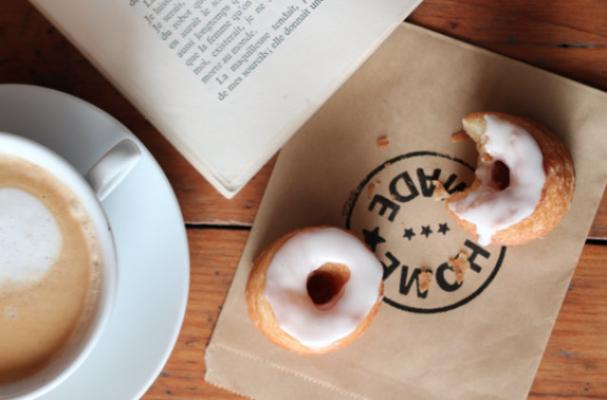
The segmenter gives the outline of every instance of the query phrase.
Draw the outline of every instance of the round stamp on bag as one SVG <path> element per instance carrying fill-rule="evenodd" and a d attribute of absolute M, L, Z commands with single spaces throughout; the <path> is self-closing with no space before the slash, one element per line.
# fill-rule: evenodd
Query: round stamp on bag
<path fill-rule="evenodd" d="M 384 302 L 400 310 L 418 313 L 436 313 L 449 311 L 465 305 L 483 293 L 495 278 L 505 257 L 506 248 L 495 246 L 482 247 L 460 229 L 451 218 L 438 196 L 436 181 L 440 181 L 449 195 L 464 190 L 474 178 L 474 167 L 462 160 L 446 154 L 428 151 L 418 151 L 397 156 L 379 165 L 366 176 L 352 193 L 344 209 L 346 227 L 361 238 L 376 254 L 384 267 Z"/>

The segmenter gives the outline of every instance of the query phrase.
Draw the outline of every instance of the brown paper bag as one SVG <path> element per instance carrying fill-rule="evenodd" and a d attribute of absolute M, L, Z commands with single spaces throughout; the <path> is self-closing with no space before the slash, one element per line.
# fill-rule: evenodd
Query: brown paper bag
<path fill-rule="evenodd" d="M 257 399 L 522 399 L 527 395 L 607 180 L 607 95 L 569 80 L 405 23 L 289 143 L 279 158 L 206 355 L 208 382 Z M 258 332 L 248 318 L 243 293 L 253 258 L 270 242 L 294 228 L 327 223 L 350 229 L 373 248 L 385 267 L 385 301 L 376 320 L 362 338 L 347 348 L 323 356 L 301 357 L 273 345 Z M 471 142 L 451 143 L 449 135 L 461 128 L 461 118 L 469 112 L 484 110 L 506 111 L 539 120 L 561 136 L 572 152 L 577 174 L 577 187 L 571 209 L 560 225 L 548 237 L 520 247 L 479 246 L 448 218 L 442 204 L 431 200 L 430 180 L 439 178 L 451 190 L 471 182 L 477 155 Z M 460 284 L 446 260 L 466 248 L 472 262 Z M 426 293 L 420 286 L 421 267 L 432 269 L 430 286 Z"/>

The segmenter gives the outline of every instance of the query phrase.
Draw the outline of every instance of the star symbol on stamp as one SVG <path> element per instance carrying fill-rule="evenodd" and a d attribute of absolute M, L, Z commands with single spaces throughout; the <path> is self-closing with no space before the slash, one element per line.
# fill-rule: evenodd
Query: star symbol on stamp
<path fill-rule="evenodd" d="M 386 242 L 386 241 L 379 233 L 379 227 L 376 227 L 375 229 L 371 231 L 364 229 L 363 230 L 364 239 L 365 243 L 369 246 L 372 251 L 376 250 L 378 244 Z"/>
<path fill-rule="evenodd" d="M 443 233 L 441 234 L 446 235 L 450 228 L 449 228 L 447 223 L 439 223 L 439 225 L 438 232 Z"/>
<path fill-rule="evenodd" d="M 429 225 L 425 225 L 427 226 L 422 226 L 422 229 L 421 234 L 428 238 L 433 232 Z"/>
<path fill-rule="evenodd" d="M 409 241 L 413 238 L 411 237 L 417 236 L 412 228 L 406 228 L 404 232 L 403 237 L 407 238 Z"/>

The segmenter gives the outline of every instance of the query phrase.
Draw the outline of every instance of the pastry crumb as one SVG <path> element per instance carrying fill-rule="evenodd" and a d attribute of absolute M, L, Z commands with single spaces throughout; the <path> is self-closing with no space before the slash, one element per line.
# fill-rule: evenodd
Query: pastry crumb
<path fill-rule="evenodd" d="M 376 143 L 379 148 L 384 149 L 388 147 L 390 143 L 390 141 L 387 135 L 381 135 L 376 139 Z"/>
<path fill-rule="evenodd" d="M 468 253 L 464 250 L 460 250 L 456 257 L 448 259 L 448 263 L 454 270 L 456 278 L 456 281 L 459 285 L 463 283 L 465 273 L 469 270 L 470 264 L 468 258 Z"/>
<path fill-rule="evenodd" d="M 461 130 L 452 134 L 451 135 L 451 141 L 454 143 L 460 142 L 471 139 L 469 135 L 463 130 Z"/>
<path fill-rule="evenodd" d="M 435 180 L 431 182 L 435 187 L 434 191 L 432 195 L 432 199 L 436 201 L 443 201 L 447 200 L 450 196 L 450 195 L 446 189 L 441 181 Z"/>
<path fill-rule="evenodd" d="M 368 198 L 370 198 L 372 197 L 374 193 L 376 188 L 376 184 L 374 182 L 370 182 L 367 187 L 367 194 Z"/>
<path fill-rule="evenodd" d="M 480 160 L 485 163 L 489 163 L 493 161 L 493 157 L 490 155 L 486 153 L 484 153 L 480 156 Z"/>
<path fill-rule="evenodd" d="M 421 270 L 419 281 L 419 290 L 422 294 L 428 291 L 430 287 L 430 285 L 432 281 L 433 273 L 431 269 L 427 267 L 422 267 Z"/>

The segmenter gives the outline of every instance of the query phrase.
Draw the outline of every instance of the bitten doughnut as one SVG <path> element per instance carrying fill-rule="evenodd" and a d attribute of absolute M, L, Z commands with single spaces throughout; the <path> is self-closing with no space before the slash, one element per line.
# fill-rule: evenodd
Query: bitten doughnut
<path fill-rule="evenodd" d="M 259 330 L 273 342 L 289 350 L 302 354 L 325 353 L 343 347 L 358 338 L 367 328 L 378 311 L 383 292 L 383 267 L 377 258 L 358 238 L 343 230 L 331 227 L 314 227 L 294 231 L 280 238 L 266 249 L 255 261 L 246 288 L 249 316 Z"/>
<path fill-rule="evenodd" d="M 463 118 L 464 131 L 476 144 L 479 155 L 475 181 L 465 190 L 450 197 L 446 203 L 449 211 L 464 229 L 478 238 L 479 244 L 518 245 L 545 236 L 556 226 L 568 210 L 574 191 L 574 168 L 572 159 L 566 147 L 546 128 L 527 119 L 502 113 L 488 112 L 476 112 Z"/>

